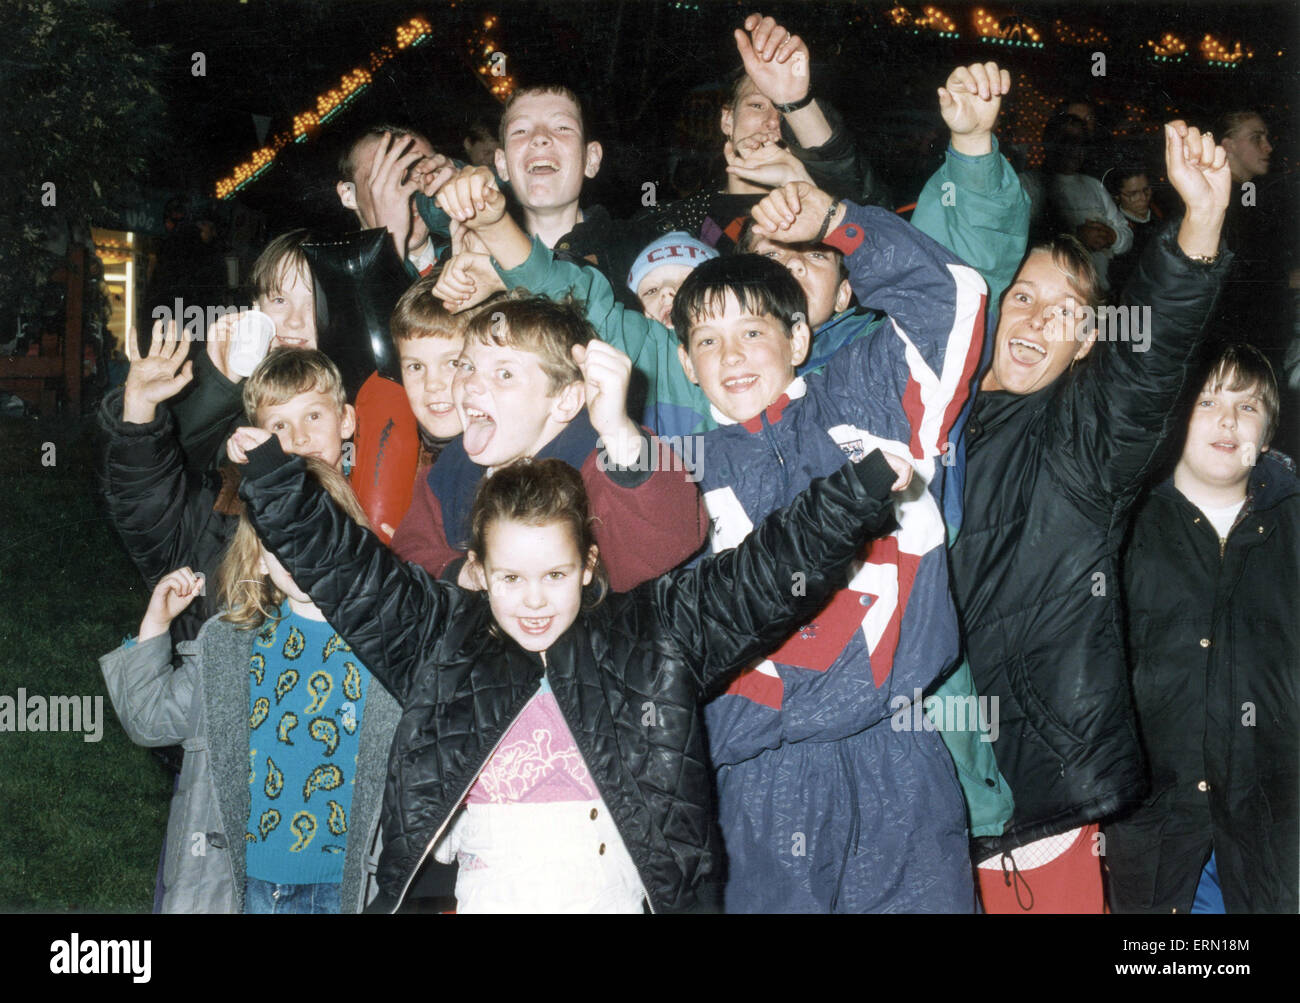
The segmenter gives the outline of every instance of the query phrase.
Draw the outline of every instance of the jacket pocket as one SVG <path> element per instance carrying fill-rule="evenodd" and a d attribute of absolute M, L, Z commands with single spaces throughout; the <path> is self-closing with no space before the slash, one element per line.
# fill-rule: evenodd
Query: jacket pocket
<path fill-rule="evenodd" d="M 1085 743 L 1050 705 L 1035 687 L 1024 656 L 1019 654 L 1007 664 L 1007 677 L 1011 691 L 1025 713 L 1026 726 L 1049 747 L 1056 756 L 1063 761 L 1073 761 Z"/>

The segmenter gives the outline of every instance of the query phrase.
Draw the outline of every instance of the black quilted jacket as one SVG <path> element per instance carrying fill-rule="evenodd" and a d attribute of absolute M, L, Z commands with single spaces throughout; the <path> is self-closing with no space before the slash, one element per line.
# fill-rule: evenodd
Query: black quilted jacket
<path fill-rule="evenodd" d="M 581 615 L 547 652 L 547 676 L 570 731 L 639 871 L 650 905 L 656 912 L 689 909 L 718 849 L 701 701 L 736 670 L 775 646 L 813 615 L 839 585 L 862 542 L 892 526 L 891 468 L 879 454 L 812 484 L 792 506 L 765 519 L 740 547 L 652 580 Z M 400 561 L 369 532 L 352 523 L 306 473 L 304 460 L 286 457 L 274 438 L 251 453 L 240 490 L 262 539 L 404 709 L 390 757 L 384 807 L 379 908 L 396 909 L 416 871 L 515 718 L 539 688 L 544 664 L 494 627 L 485 593 L 463 590 Z"/>
<path fill-rule="evenodd" d="M 1175 407 L 1193 364 L 1194 353 L 1232 256 L 1224 252 L 1212 265 L 1189 261 L 1176 246 L 1176 222 L 1149 243 L 1121 299 L 1145 334 L 1138 340 L 1097 344 L 1088 358 L 1048 387 L 1028 395 L 980 392 L 969 420 L 964 522 L 951 553 L 952 583 L 977 692 L 998 701 L 999 734 L 992 748 L 1016 799 L 1013 819 L 1001 837 L 979 841 L 978 854 L 986 856 L 1108 817 L 1141 802 L 1147 788 L 1124 654 L 1117 555 L 1133 503 L 1165 439 L 1184 416 Z"/>

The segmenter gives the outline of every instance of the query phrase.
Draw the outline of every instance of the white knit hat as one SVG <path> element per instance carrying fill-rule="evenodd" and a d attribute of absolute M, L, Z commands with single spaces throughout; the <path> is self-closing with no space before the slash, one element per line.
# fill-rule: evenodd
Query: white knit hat
<path fill-rule="evenodd" d="M 705 261 L 719 256 L 717 250 L 681 231 L 674 231 L 656 239 L 639 252 L 629 272 L 628 284 L 634 294 L 638 291 L 640 285 L 647 275 L 657 268 L 668 265 L 686 266 L 692 269 Z"/>

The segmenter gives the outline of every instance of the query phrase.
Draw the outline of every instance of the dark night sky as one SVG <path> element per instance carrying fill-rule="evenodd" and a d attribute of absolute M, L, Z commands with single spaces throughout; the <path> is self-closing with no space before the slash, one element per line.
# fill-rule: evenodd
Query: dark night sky
<path fill-rule="evenodd" d="M 591 100 L 608 155 L 595 195 L 614 203 L 660 175 L 679 109 L 690 87 L 715 80 L 739 63 L 730 34 L 754 5 L 697 0 L 698 12 L 663 0 L 598 0 L 586 3 L 497 2 L 441 3 L 340 2 L 100 0 L 140 44 L 170 46 L 162 73 L 174 142 L 154 157 L 153 182 L 157 188 L 212 193 L 212 184 L 257 147 L 251 114 L 270 115 L 272 133 L 289 127 L 295 113 L 314 107 L 315 97 L 393 37 L 396 26 L 419 14 L 433 23 L 435 38 L 385 64 L 367 92 L 309 143 L 287 148 L 275 168 L 240 194 L 240 200 L 273 216 L 321 216 L 330 212 L 332 146 L 368 120 L 396 118 L 422 127 L 439 146 L 452 153 L 462 121 L 494 106 L 469 69 L 465 36 L 487 14 L 499 15 L 495 38 L 517 80 L 560 79 L 573 84 Z M 1070 85 L 1087 87 L 1112 107 L 1133 99 L 1162 116 L 1166 104 L 1193 118 L 1239 103 L 1272 105 L 1286 163 L 1294 159 L 1288 143 L 1297 83 L 1296 4 L 988 4 L 997 15 L 1016 13 L 1048 32 L 1058 16 L 1076 29 L 1099 28 L 1110 35 L 1106 80 L 1088 77 L 1090 47 L 1063 46 L 1048 35 L 1042 52 L 975 42 L 970 5 L 938 2 L 964 36 L 956 42 L 882 26 L 891 4 L 810 2 L 762 7 L 806 38 L 813 52 L 815 88 L 836 103 L 867 142 L 886 160 L 900 129 L 908 129 L 906 109 L 932 113 L 934 89 L 955 63 L 995 58 L 1024 72 L 1043 90 L 1059 96 Z M 1235 71 L 1211 70 L 1194 51 L 1180 68 L 1160 67 L 1145 57 L 1143 42 L 1170 29 L 1194 47 L 1206 30 L 1254 48 L 1257 57 Z M 189 72 L 193 52 L 205 53 L 207 76 L 198 79 Z"/>

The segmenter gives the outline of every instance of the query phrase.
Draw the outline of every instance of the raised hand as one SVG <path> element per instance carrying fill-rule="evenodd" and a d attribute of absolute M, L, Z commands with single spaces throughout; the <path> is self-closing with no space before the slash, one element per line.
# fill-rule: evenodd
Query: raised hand
<path fill-rule="evenodd" d="M 411 173 L 411 179 L 425 196 L 433 198 L 444 184 L 454 176 L 457 170 L 453 161 L 444 155 L 435 153 L 414 164 Z"/>
<path fill-rule="evenodd" d="M 938 92 L 941 115 L 951 131 L 953 149 L 960 153 L 975 156 L 992 152 L 991 135 L 1000 107 L 1001 100 L 1011 89 L 1011 79 L 1009 71 L 999 68 L 995 61 L 956 67 Z"/>
<path fill-rule="evenodd" d="M 810 87 L 810 54 L 805 43 L 771 18 L 754 13 L 746 18 L 743 29 L 737 29 L 733 34 L 747 74 L 763 95 L 776 104 L 789 104 L 799 101 L 807 95 Z"/>
<path fill-rule="evenodd" d="M 505 214 L 506 200 L 498 189 L 495 176 L 487 167 L 470 167 L 463 169 L 441 186 L 436 198 L 437 205 L 452 219 L 461 223 L 471 230 L 479 230 L 499 222 Z"/>
<path fill-rule="evenodd" d="M 247 462 L 247 453 L 268 441 L 272 436 L 271 432 L 258 427 L 246 426 L 238 429 L 233 433 L 227 442 L 227 454 L 231 461 L 237 464 L 243 464 Z"/>
<path fill-rule="evenodd" d="M 244 378 L 230 369 L 229 358 L 239 317 L 237 312 L 223 313 L 207 330 L 205 337 L 205 350 L 215 369 L 232 383 L 238 383 Z"/>
<path fill-rule="evenodd" d="M 746 181 L 771 188 L 775 188 L 792 181 L 813 182 L 803 164 L 788 148 L 771 141 L 763 141 L 755 137 L 751 139 L 744 139 L 735 147 L 729 139 L 724 145 L 724 156 L 727 162 L 726 171 Z"/>
<path fill-rule="evenodd" d="M 182 328 L 179 332 L 175 320 L 165 323 L 159 321 L 154 324 L 148 355 L 140 358 L 134 330 L 127 339 L 127 352 L 130 363 L 123 394 L 123 420 L 128 423 L 145 424 L 154 420 L 157 405 L 171 398 L 189 383 L 193 375 L 192 363 L 187 358 L 191 339 L 188 332 Z"/>
<path fill-rule="evenodd" d="M 598 433 L 612 463 L 619 466 L 629 466 L 635 463 L 640 453 L 640 431 L 627 415 L 626 402 L 631 370 L 630 357 L 601 340 L 592 340 L 586 346 L 574 345 L 572 352 L 584 379 L 586 404 L 592 426 Z"/>
<path fill-rule="evenodd" d="M 203 593 L 205 582 L 204 576 L 197 574 L 187 566 L 173 571 L 163 577 L 153 591 L 149 605 L 140 626 L 137 641 L 143 642 L 167 632 L 172 620 L 192 604 L 195 598 Z"/>
<path fill-rule="evenodd" d="M 801 243 L 816 240 L 819 234 L 833 230 L 843 219 L 847 209 L 840 203 L 828 223 L 827 214 L 834 202 L 830 195 L 809 183 L 796 181 L 775 189 L 755 205 L 751 213 L 755 221 L 754 233 L 784 243 Z"/>
<path fill-rule="evenodd" d="M 1220 234 L 1232 186 L 1225 148 L 1216 145 L 1212 135 L 1188 126 L 1181 119 L 1165 124 L 1165 147 L 1167 176 L 1187 207 L 1178 234 L 1178 243 L 1183 252 L 1190 257 L 1213 258 L 1218 255 Z"/>
<path fill-rule="evenodd" d="M 455 313 L 481 303 L 494 293 L 505 290 L 505 285 L 493 266 L 489 254 L 462 251 L 447 259 L 432 292 L 450 313 Z"/>
<path fill-rule="evenodd" d="M 1179 119 L 1165 125 L 1167 175 L 1182 199 L 1189 214 L 1210 215 L 1226 211 L 1231 191 L 1231 176 L 1224 147 L 1216 145 L 1212 133 L 1203 133 Z"/>
<path fill-rule="evenodd" d="M 450 219 L 449 227 L 452 254 L 458 254 L 466 251 L 491 255 L 480 234 L 468 228 L 458 220 Z"/>
<path fill-rule="evenodd" d="M 363 214 L 362 222 L 367 227 L 384 227 L 388 230 L 401 257 L 406 257 L 409 253 L 407 245 L 411 234 L 411 196 L 421 185 L 422 176 L 415 168 L 425 155 L 417 148 L 415 138 L 410 136 L 394 136 L 386 132 L 376 148 L 370 173 L 366 181 L 373 218 L 368 218 Z M 357 199 L 358 206 L 364 205 L 361 199 Z"/>

